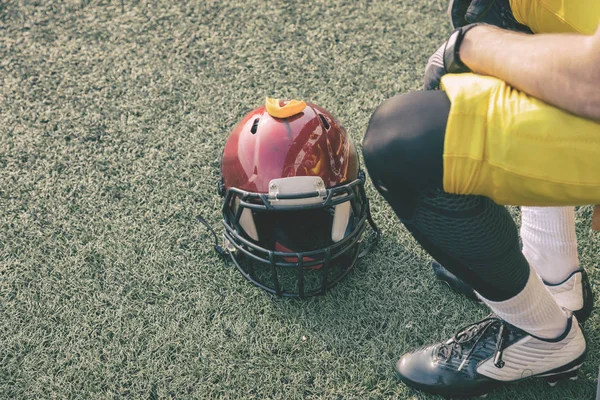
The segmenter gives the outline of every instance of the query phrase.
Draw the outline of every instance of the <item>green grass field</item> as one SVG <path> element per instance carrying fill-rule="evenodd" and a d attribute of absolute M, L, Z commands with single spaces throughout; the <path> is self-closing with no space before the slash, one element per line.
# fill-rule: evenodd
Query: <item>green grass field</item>
<path fill-rule="evenodd" d="M 461 298 L 432 278 L 429 256 L 419 248 L 369 184 L 374 216 L 384 233 L 382 242 L 343 283 L 323 297 L 302 301 L 273 298 L 244 281 L 232 264 L 224 264 L 212 250 L 212 238 L 194 216 L 201 214 L 221 233 L 220 200 L 216 192 L 220 151 L 232 126 L 248 111 L 264 102 L 265 96 L 306 99 L 333 111 L 358 145 L 373 110 L 380 102 L 396 94 L 419 89 L 426 59 L 449 33 L 444 0 L 408 1 L 313 0 L 302 2 L 257 0 L 137 1 L 97 0 L 61 1 L 0 1 L 0 348 L 0 399 L 132 398 L 161 399 L 428 399 L 396 382 L 392 369 L 398 357 L 412 348 L 451 336 L 458 327 L 487 315 L 486 309 Z M 576 382 L 561 382 L 555 389 L 534 380 L 495 391 L 487 399 L 589 399 L 594 396 L 600 349 L 600 320 L 596 313 L 585 326 L 590 355 Z M 600 295 L 600 273 L 597 269 L 600 236 L 590 231 L 590 207 L 577 209 L 581 262 L 589 271 L 594 289 Z"/>

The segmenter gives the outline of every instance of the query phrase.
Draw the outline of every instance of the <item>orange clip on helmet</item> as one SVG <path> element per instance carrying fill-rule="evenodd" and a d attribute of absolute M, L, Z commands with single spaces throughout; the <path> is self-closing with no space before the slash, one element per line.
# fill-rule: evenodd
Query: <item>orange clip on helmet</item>
<path fill-rule="evenodd" d="M 357 262 L 362 237 L 368 220 L 378 236 L 379 232 L 372 222 L 364 189 L 365 176 L 359 169 L 359 162 L 355 147 L 342 126 L 330 113 L 317 105 L 296 100 L 282 101 L 267 98 L 266 104 L 250 112 L 234 128 L 227 140 L 221 162 L 220 194 L 224 196 L 223 213 L 226 241 L 233 261 L 244 277 L 266 291 L 282 296 L 302 297 L 321 294 L 345 277 Z"/>

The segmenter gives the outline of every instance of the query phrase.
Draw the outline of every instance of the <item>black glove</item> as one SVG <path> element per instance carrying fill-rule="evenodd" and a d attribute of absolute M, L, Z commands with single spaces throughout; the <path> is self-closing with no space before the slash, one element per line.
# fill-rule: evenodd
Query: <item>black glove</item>
<path fill-rule="evenodd" d="M 440 80 L 442 76 L 446 74 L 447 72 L 444 66 L 443 57 L 444 51 L 446 46 L 446 42 L 444 42 L 429 59 L 426 66 L 425 70 L 424 81 L 424 90 L 435 90 L 439 89 Z"/>
<path fill-rule="evenodd" d="M 452 33 L 447 41 L 441 45 L 429 59 L 425 69 L 424 86 L 424 90 L 435 90 L 439 89 L 440 81 L 443 75 L 447 73 L 459 73 L 468 72 L 471 70 L 460 60 L 459 51 L 465 32 L 480 24 L 470 24 L 457 29 Z"/>
<path fill-rule="evenodd" d="M 510 5 L 509 0 L 450 0 L 448 12 L 452 26 L 455 29 L 473 23 L 480 22 L 499 27 L 504 29 L 528 33 L 532 33 L 528 27 L 517 22 L 512 12 Z"/>

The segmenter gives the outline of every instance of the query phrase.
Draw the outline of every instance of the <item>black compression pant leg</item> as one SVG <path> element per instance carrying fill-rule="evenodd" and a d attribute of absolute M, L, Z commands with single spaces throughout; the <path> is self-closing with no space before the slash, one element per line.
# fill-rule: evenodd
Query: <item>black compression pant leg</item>
<path fill-rule="evenodd" d="M 402 222 L 420 244 L 442 265 L 469 284 L 485 298 L 495 301 L 502 301 L 513 297 L 523 289 L 528 280 L 530 268 L 520 249 L 516 225 L 507 210 L 486 197 L 471 195 L 454 195 L 443 192 L 443 153 L 445 130 L 450 107 L 450 103 L 444 91 L 430 91 L 404 94 L 391 98 L 378 107 L 371 119 L 363 144 L 363 153 L 368 172 L 377 189 L 390 204 Z"/>

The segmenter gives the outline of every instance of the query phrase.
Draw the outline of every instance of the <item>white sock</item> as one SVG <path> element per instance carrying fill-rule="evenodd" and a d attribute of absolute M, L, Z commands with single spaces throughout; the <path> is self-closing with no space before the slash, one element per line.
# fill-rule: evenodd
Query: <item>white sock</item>
<path fill-rule="evenodd" d="M 485 303 L 501 318 L 513 325 L 535 336 L 542 338 L 555 338 L 561 335 L 565 331 L 567 323 L 567 317 L 556 302 L 539 277 L 533 270 L 530 270 L 529 280 L 523 290 L 515 296 L 505 301 L 491 301 L 480 296 Z"/>
<path fill-rule="evenodd" d="M 579 269 L 579 262 L 577 250 L 577 240 L 575 230 L 575 220 L 574 207 L 521 207 L 522 223 L 520 232 L 523 244 L 522 251 L 528 262 L 545 282 L 554 284 L 563 282 L 573 272 Z"/>

